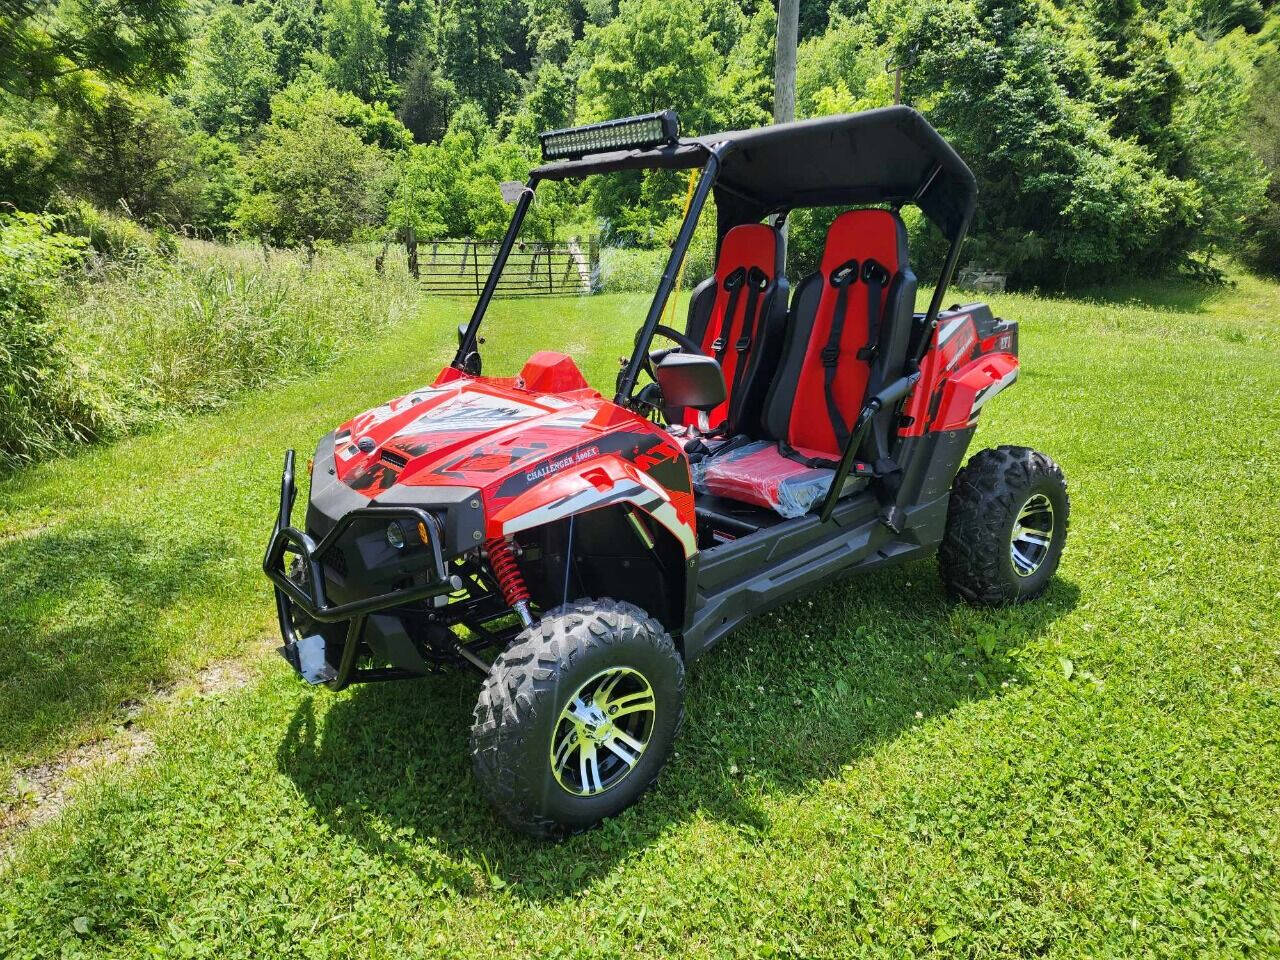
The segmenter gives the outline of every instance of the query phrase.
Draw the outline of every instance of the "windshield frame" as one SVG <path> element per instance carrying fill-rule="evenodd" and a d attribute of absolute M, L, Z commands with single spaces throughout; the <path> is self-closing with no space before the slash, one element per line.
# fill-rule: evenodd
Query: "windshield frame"
<path fill-rule="evenodd" d="M 715 184 L 721 165 L 722 145 L 717 144 L 709 149 L 703 164 L 690 168 L 703 170 L 700 177 L 631 354 L 617 379 L 614 404 L 629 405 L 645 357 L 650 347 L 655 329 L 659 324 L 707 199 Z M 530 176 L 517 200 L 515 209 L 467 326 L 459 338 L 459 345 L 451 366 L 466 372 L 466 359 L 475 353 L 480 326 L 492 300 L 501 275 L 535 195 L 539 179 L 535 171 Z"/>

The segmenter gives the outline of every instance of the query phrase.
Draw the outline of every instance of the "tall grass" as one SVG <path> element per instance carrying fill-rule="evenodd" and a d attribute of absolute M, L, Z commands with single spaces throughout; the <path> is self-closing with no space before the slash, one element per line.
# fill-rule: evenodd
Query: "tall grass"
<path fill-rule="evenodd" d="M 61 354 L 72 358 L 73 370 L 60 381 L 59 392 L 81 399 L 93 415 L 80 424 L 63 423 L 47 405 L 26 404 L 27 416 L 16 441 L 0 437 L 0 469 L 66 451 L 78 442 L 113 438 L 186 413 L 218 408 L 243 391 L 294 378 L 324 365 L 369 333 L 418 308 L 420 293 L 407 275 L 393 270 L 379 278 L 370 259 L 339 249 L 322 250 L 311 260 L 300 254 L 179 239 L 168 254 L 116 257 L 100 250 L 42 290 L 41 307 L 47 317 L 46 329 Z"/>
<path fill-rule="evenodd" d="M 369 261 L 336 249 L 321 253 L 308 265 L 303 255 L 273 252 L 268 261 L 258 248 L 183 242 L 178 259 L 170 263 L 142 262 L 115 271 L 106 281 L 89 285 L 73 313 L 68 333 L 112 386 L 107 392 L 116 399 L 122 430 L 185 412 L 216 408 L 241 391 L 290 378 L 321 366 L 369 332 L 415 308 L 418 294 L 407 276 L 376 277 Z"/>

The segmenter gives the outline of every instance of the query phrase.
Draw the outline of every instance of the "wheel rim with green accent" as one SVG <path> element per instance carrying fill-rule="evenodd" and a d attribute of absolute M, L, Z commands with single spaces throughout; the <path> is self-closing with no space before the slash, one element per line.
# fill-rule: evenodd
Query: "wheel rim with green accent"
<path fill-rule="evenodd" d="M 1035 494 L 1023 505 L 1014 523 L 1011 535 L 1010 552 L 1014 570 L 1021 577 L 1030 577 L 1041 567 L 1049 552 L 1055 528 L 1054 507 L 1045 494 Z"/>
<path fill-rule="evenodd" d="M 599 795 L 617 785 L 636 767 L 647 748 L 654 727 L 656 704 L 652 686 L 640 671 L 627 667 L 614 667 L 599 672 L 580 686 L 561 711 L 551 740 L 550 763 L 556 780 L 562 788 L 573 795 L 587 797 Z"/>

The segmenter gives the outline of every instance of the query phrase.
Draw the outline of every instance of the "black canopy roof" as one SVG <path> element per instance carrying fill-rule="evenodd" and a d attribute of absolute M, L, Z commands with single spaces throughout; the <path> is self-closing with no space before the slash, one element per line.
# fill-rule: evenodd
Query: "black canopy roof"
<path fill-rule="evenodd" d="M 894 107 L 682 139 L 675 145 L 647 150 L 619 151 L 546 164 L 531 172 L 538 179 L 562 180 L 627 169 L 680 169 L 704 166 L 713 148 L 718 148 L 723 162 L 715 185 L 720 235 L 736 224 L 758 221 L 769 214 L 804 207 L 914 203 L 953 240 L 963 231 L 976 203 L 976 182 L 971 170 L 921 114 L 907 106 Z"/>

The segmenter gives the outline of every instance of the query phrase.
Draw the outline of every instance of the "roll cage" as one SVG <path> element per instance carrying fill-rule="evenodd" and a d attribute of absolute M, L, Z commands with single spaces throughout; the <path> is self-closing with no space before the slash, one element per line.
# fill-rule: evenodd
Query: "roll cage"
<path fill-rule="evenodd" d="M 793 210 L 825 206 L 917 206 L 948 238 L 949 249 L 929 306 L 913 332 L 908 352 L 908 374 L 917 366 L 928 346 L 976 207 L 976 180 L 966 164 L 917 110 L 897 105 L 863 112 L 687 138 L 678 136 L 671 111 L 634 121 L 661 118 L 669 135 L 658 146 L 590 152 L 589 146 L 568 159 L 546 162 L 530 172 L 470 320 L 461 335 L 453 366 L 465 370 L 476 349 L 479 329 L 540 181 L 579 180 L 596 174 L 649 169 L 702 169 L 700 177 L 632 351 L 618 379 L 614 403 L 630 406 L 639 371 L 666 306 L 708 196 L 714 191 L 717 204 L 717 250 L 730 228 L 774 216 L 783 218 Z M 549 137 L 575 133 L 571 130 L 543 134 L 545 156 Z M 583 131 L 614 127 L 627 121 L 612 121 Z"/>

